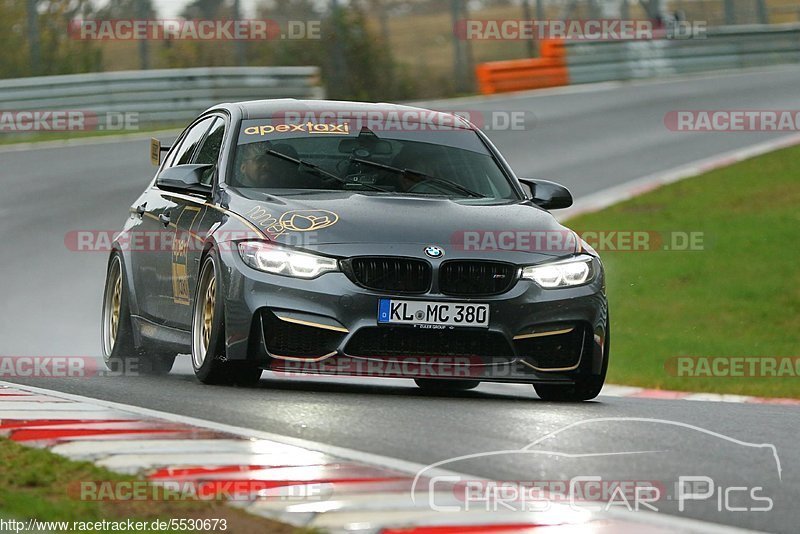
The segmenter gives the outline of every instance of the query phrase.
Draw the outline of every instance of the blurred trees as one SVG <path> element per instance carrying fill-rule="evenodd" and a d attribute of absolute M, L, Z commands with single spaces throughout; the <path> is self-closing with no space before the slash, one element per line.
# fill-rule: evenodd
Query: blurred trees
<path fill-rule="evenodd" d="M 312 25 L 318 29 L 318 38 L 276 39 L 265 41 L 194 41 L 190 40 L 126 41 L 102 41 L 80 40 L 68 31 L 70 21 L 76 19 L 116 20 L 123 19 L 152 19 L 160 17 L 153 0 L 0 0 L 0 78 L 102 71 L 106 69 L 159 68 L 182 68 L 202 66 L 255 66 L 318 65 L 329 96 L 342 99 L 393 100 L 414 98 L 423 82 L 419 82 L 419 65 L 398 62 L 390 42 L 388 20 L 397 13 L 421 12 L 447 5 L 451 0 L 326 0 L 260 0 L 253 18 L 274 20 L 285 33 L 288 23 Z M 188 0 L 178 16 L 185 19 L 232 20 L 240 17 L 237 0 Z M 35 13 L 32 25 L 29 13 Z"/>
<path fill-rule="evenodd" d="M 314 10 L 320 4 L 311 0 L 291 0 L 279 3 L 273 8 L 261 7 L 258 17 L 276 20 L 283 28 L 289 20 L 306 21 L 316 18 L 321 21 L 320 39 L 278 40 L 262 43 L 250 43 L 249 56 L 250 64 L 285 65 L 307 64 L 320 66 L 329 98 L 368 100 L 391 100 L 411 98 L 414 92 L 414 82 L 410 74 L 396 63 L 388 41 L 376 27 L 370 25 L 365 7 L 358 2 L 351 2 L 348 7 L 320 13 Z"/>
<path fill-rule="evenodd" d="M 97 43 L 73 39 L 68 32 L 68 26 L 71 20 L 78 18 L 89 18 L 94 16 L 91 0 L 40 0 L 36 2 L 29 0 L 0 0 L 0 19 L 3 25 L 0 35 L 0 77 L 5 78 L 31 76 L 39 74 L 52 75 L 97 71 L 102 69 L 102 53 Z M 29 21 L 28 12 L 35 13 L 35 20 Z M 34 42 L 29 37 L 33 32 L 39 36 Z"/>
<path fill-rule="evenodd" d="M 3 22 L 5 27 L 0 32 L 0 76 L 10 78 L 30 75 L 29 54 L 26 44 L 26 7 L 24 3 L 12 0 L 0 0 L 0 18 Z"/>
<path fill-rule="evenodd" d="M 388 21 L 392 10 L 418 10 L 451 0 L 341 0 L 337 3 L 329 0 L 263 0 L 257 5 L 255 18 L 270 19 L 278 23 L 285 33 L 288 23 L 316 25 L 319 38 L 281 39 L 242 42 L 177 40 L 139 41 L 102 41 L 80 40 L 68 31 L 69 22 L 76 19 L 112 20 L 117 19 L 151 19 L 159 17 L 153 0 L 0 0 L 0 77 L 5 78 L 103 71 L 107 68 L 180 68 L 202 66 L 224 66 L 315 65 L 321 68 L 323 81 L 330 97 L 370 100 L 393 100 L 414 98 L 419 84 L 411 66 L 397 62 L 390 43 Z M 178 16 L 185 19 L 229 20 L 240 18 L 237 0 L 189 0 Z"/>
<path fill-rule="evenodd" d="M 366 8 L 359 2 L 351 2 L 347 8 L 332 10 L 315 0 L 284 0 L 271 4 L 260 4 L 254 18 L 274 20 L 285 33 L 289 22 L 314 25 L 319 23 L 319 38 L 281 39 L 235 43 L 228 41 L 163 41 L 150 44 L 157 50 L 160 65 L 169 68 L 179 68 L 197 66 L 233 66 L 237 65 L 266 66 L 316 65 L 321 68 L 323 80 L 329 97 L 371 100 L 382 100 L 411 98 L 414 93 L 413 79 L 406 69 L 400 68 L 396 63 L 387 40 L 374 25 L 370 26 Z M 236 19 L 232 2 L 223 0 L 194 0 L 183 9 L 181 16 L 188 19 Z"/>
<path fill-rule="evenodd" d="M 109 20 L 116 19 L 155 18 L 157 15 L 151 0 L 108 0 L 104 6 L 97 10 L 95 17 L 99 19 Z"/>
<path fill-rule="evenodd" d="M 235 51 L 236 43 L 229 41 L 166 40 L 153 42 L 152 47 L 156 49 L 160 60 L 161 66 L 167 68 L 184 68 L 204 66 L 237 66 Z M 220 20 L 229 20 L 238 18 L 232 3 L 224 0 L 192 0 L 183 9 L 180 14 L 180 18 L 187 19 Z"/>

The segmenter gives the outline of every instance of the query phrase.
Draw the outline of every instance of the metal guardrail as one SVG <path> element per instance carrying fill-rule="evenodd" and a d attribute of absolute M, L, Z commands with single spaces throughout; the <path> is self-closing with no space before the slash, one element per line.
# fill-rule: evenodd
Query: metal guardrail
<path fill-rule="evenodd" d="M 547 41 L 543 51 L 561 50 L 559 58 L 562 64 L 566 61 L 566 76 L 553 76 L 552 54 L 543 53 L 541 58 L 483 63 L 475 69 L 482 94 L 575 84 L 638 79 L 779 64 L 800 63 L 800 24 L 748 25 L 710 28 L 705 38 L 639 40 L 573 41 L 567 40 L 554 43 Z"/>
<path fill-rule="evenodd" d="M 566 42 L 569 83 L 574 84 L 659 77 L 672 75 L 779 64 L 800 63 L 800 25 L 796 24 L 780 25 L 753 25 L 709 28 L 706 39 L 623 41 Z"/>
<path fill-rule="evenodd" d="M 324 93 L 319 80 L 319 68 L 310 66 L 291 67 L 221 67 L 128 71 L 24 78 L 0 80 L 0 111 L 37 110 L 77 110 L 98 112 L 138 113 L 139 124 L 189 120 L 205 109 L 221 102 L 276 98 L 322 98 Z"/>

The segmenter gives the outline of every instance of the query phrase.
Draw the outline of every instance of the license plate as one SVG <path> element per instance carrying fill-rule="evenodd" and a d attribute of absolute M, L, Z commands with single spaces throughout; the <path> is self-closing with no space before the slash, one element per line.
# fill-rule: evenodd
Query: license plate
<path fill-rule="evenodd" d="M 386 324 L 425 324 L 449 326 L 480 327 L 489 327 L 489 304 L 450 303 L 441 303 L 425 301 L 411 301 L 387 299 L 379 299 L 378 322 Z"/>

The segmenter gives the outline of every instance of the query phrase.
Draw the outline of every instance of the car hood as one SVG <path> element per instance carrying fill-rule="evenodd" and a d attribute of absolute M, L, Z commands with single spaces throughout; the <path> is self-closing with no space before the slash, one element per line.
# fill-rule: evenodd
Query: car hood
<path fill-rule="evenodd" d="M 559 224 L 551 214 L 525 201 L 487 201 L 471 199 L 449 199 L 441 197 L 395 196 L 357 192 L 315 192 L 278 196 L 258 190 L 248 190 L 244 195 L 230 194 L 227 207 L 264 232 L 269 239 L 278 243 L 331 253 L 350 253 L 356 244 L 360 254 L 383 254 L 388 246 L 397 252 L 408 250 L 420 254 L 426 246 L 435 245 L 448 251 L 469 251 L 471 256 L 482 255 L 493 257 L 500 250 L 514 255 L 525 254 L 528 260 L 534 260 L 530 255 L 549 257 L 561 256 L 575 252 L 575 234 Z M 530 234 L 564 237 L 558 246 L 540 246 L 544 241 L 530 242 Z"/>

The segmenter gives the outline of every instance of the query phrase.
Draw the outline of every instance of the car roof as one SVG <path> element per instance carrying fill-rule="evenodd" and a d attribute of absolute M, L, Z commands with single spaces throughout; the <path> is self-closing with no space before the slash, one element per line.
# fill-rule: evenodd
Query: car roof
<path fill-rule="evenodd" d="M 325 118 L 325 113 L 343 117 L 364 116 L 362 114 L 380 112 L 391 121 L 394 113 L 399 114 L 400 120 L 414 123 L 431 124 L 447 124 L 457 128 L 474 129 L 474 126 L 462 117 L 449 113 L 411 106 L 388 103 L 375 103 L 328 100 L 304 100 L 287 98 L 281 99 L 255 100 L 220 104 L 211 108 L 207 112 L 222 109 L 243 120 L 272 118 L 275 114 L 290 112 L 308 116 L 318 115 Z M 453 120 L 454 115 L 458 120 Z"/>

